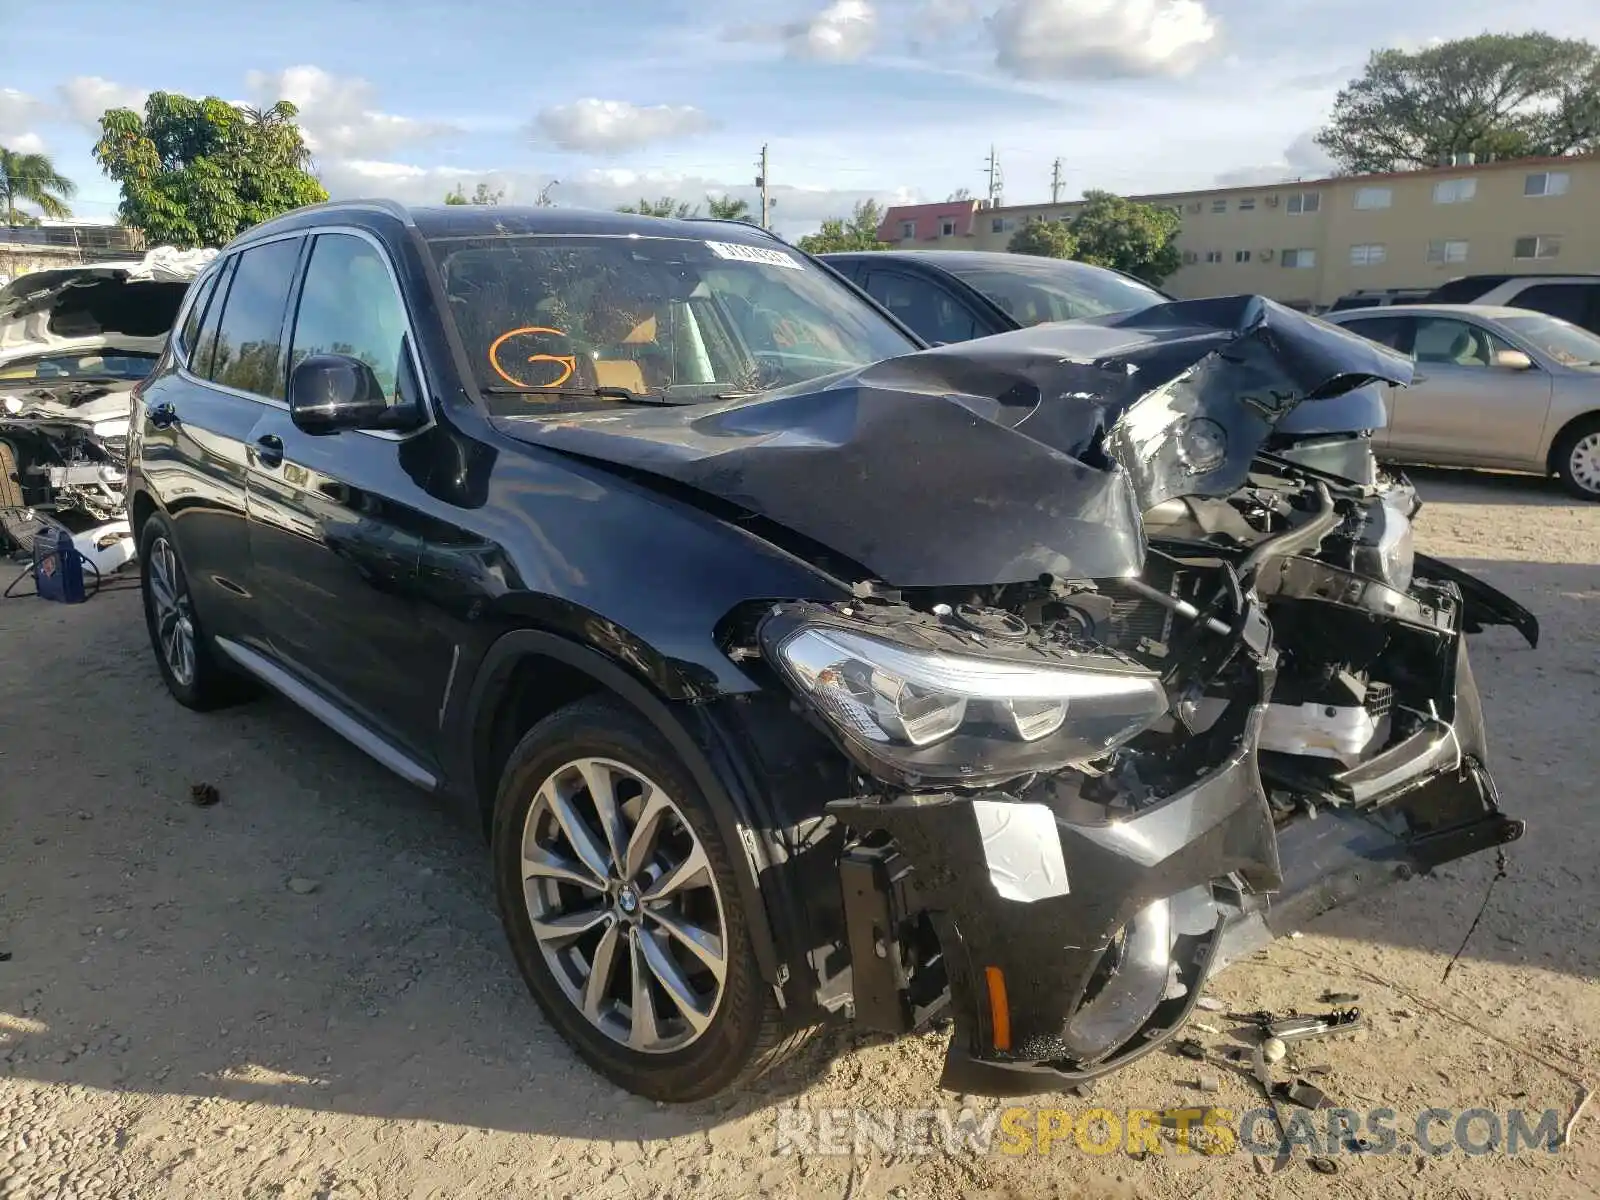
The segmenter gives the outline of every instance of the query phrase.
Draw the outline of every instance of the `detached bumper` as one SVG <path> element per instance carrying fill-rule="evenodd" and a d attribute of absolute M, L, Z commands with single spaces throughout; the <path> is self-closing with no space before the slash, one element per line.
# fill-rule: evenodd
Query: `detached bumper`
<path fill-rule="evenodd" d="M 1109 822 L 1078 799 L 1025 804 L 1012 795 L 908 795 L 889 803 L 839 801 L 829 810 L 857 830 L 885 830 L 909 864 L 908 889 L 937 932 L 956 1025 L 941 1085 L 951 1090 L 1003 1096 L 1053 1091 L 1112 1072 L 1156 1048 L 1183 1025 L 1211 972 L 1324 910 L 1392 880 L 1521 837 L 1523 823 L 1503 817 L 1484 759 L 1482 709 L 1460 644 L 1445 717 L 1347 781 L 1362 797 L 1276 826 L 1257 767 L 1256 743 L 1263 709 L 1255 708 L 1229 761 L 1184 790 Z M 853 943 L 858 972 L 873 970 Z M 1052 826 L 1060 851 L 1047 842 Z"/>

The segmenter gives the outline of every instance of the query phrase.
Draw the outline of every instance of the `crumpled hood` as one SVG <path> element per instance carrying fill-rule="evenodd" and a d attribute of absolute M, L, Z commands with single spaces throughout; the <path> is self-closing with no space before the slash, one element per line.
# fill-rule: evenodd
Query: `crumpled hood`
<path fill-rule="evenodd" d="M 1243 484 L 1254 456 L 1280 419 L 1303 403 L 1332 404 L 1368 383 L 1410 383 L 1411 362 L 1374 343 L 1256 296 L 1173 302 L 1108 320 L 1040 326 L 908 355 L 745 400 L 499 420 L 496 426 L 514 438 L 671 480 L 739 506 L 849 558 L 892 587 L 1018 583 L 1045 575 L 1110 579 L 1138 573 L 1145 549 L 1139 514 L 1175 495 L 1227 495 Z M 1381 399 L 1372 421 L 1370 392 L 1342 428 L 1382 424 Z"/>
<path fill-rule="evenodd" d="M 142 258 L 74 266 L 29 273 L 0 288 L 0 362 L 50 349 L 83 349 L 101 345 L 115 349 L 160 351 L 171 325 L 165 313 L 175 311 L 186 287 L 218 254 L 215 248 L 186 250 L 164 245 L 147 251 Z M 146 285 L 130 304 L 118 304 L 112 294 L 128 285 Z"/>

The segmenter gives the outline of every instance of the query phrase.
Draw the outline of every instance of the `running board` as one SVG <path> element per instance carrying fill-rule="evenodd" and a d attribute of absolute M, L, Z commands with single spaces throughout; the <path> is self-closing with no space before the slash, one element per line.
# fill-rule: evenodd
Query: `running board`
<path fill-rule="evenodd" d="M 215 646 L 241 668 L 294 703 L 397 775 L 416 786 L 433 792 L 438 786 L 438 779 L 420 764 L 262 654 L 232 640 L 216 637 Z"/>

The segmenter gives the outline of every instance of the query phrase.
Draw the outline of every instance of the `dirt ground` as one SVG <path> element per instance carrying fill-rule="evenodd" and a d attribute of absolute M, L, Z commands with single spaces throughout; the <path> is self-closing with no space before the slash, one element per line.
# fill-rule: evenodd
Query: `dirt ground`
<path fill-rule="evenodd" d="M 162 693 L 132 591 L 104 595 L 77 609 L 24 600 L 0 603 L 0 954 L 0 1153 L 0 1197 L 260 1197 L 423 1200 L 439 1197 L 675 1197 L 812 1194 L 822 1197 L 1596 1196 L 1600 1187 L 1600 1099 L 1559 1152 L 1423 1155 L 1407 1135 L 1422 1109 L 1572 1110 L 1581 1077 L 1600 1084 L 1600 813 L 1594 790 L 1600 721 L 1600 506 L 1576 504 L 1542 481 L 1485 475 L 1423 474 L 1422 544 L 1522 598 L 1544 622 L 1537 652 L 1503 629 L 1473 639 L 1506 807 L 1529 822 L 1470 947 L 1447 983 L 1440 976 L 1481 904 L 1494 860 L 1484 855 L 1352 904 L 1221 975 L 1211 990 L 1232 1009 L 1315 1009 L 1324 990 L 1358 992 L 1370 1029 L 1298 1050 L 1291 1061 L 1330 1068 L 1313 1079 L 1344 1107 L 1396 1109 L 1401 1137 L 1395 1154 L 1339 1154 L 1331 1176 L 1298 1166 L 1269 1176 L 1245 1153 L 1094 1156 L 1065 1139 L 1048 1155 L 776 1154 L 781 1109 L 960 1107 L 937 1088 L 940 1034 L 900 1042 L 833 1035 L 758 1091 L 680 1110 L 638 1101 L 592 1075 L 544 1024 L 503 949 L 480 845 L 440 809 L 283 701 L 267 700 L 217 716 L 189 714 Z M 1038 1105 L 1121 1110 L 1211 1103 L 1238 1113 L 1261 1105 L 1246 1074 L 1159 1052 L 1080 1097 L 1039 1097 Z M 221 790 L 216 806 L 195 807 L 189 791 L 201 781 Z M 1204 1014 L 1219 1033 L 1196 1033 L 1214 1052 L 1230 1040 L 1218 1014 Z M 1214 1096 L 1193 1086 L 1201 1069 L 1221 1077 Z"/>

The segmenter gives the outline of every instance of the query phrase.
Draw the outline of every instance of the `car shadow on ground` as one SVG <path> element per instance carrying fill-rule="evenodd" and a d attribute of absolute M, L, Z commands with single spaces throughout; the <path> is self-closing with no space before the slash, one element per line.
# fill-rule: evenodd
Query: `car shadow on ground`
<path fill-rule="evenodd" d="M 531 1001 L 502 944 L 481 841 L 432 799 L 399 782 L 310 718 L 276 698 L 205 717 L 176 707 L 159 687 L 133 597 L 112 595 L 73 611 L 40 604 L 0 612 L 0 639 L 27 652 L 0 658 L 7 754 L 0 760 L 0 947 L 15 956 L 0 965 L 0 1068 L 17 1078 L 130 1093 L 232 1097 L 297 1108 L 599 1139 L 656 1139 L 711 1129 L 803 1093 L 873 1038 L 835 1031 L 757 1087 L 717 1101 L 668 1108 L 630 1096 L 594 1075 L 559 1039 Z M 1530 826 L 1465 958 L 1578 985 L 1600 973 L 1600 885 L 1591 868 L 1600 812 L 1590 801 L 1593 729 L 1600 724 L 1600 568 L 1562 564 L 1464 563 L 1525 600 L 1546 624 L 1539 652 L 1503 629 L 1473 639 L 1506 807 Z M 1310 930 L 1375 945 L 1449 955 L 1471 922 L 1494 864 L 1483 856 L 1361 900 L 1318 921 Z M 201 781 L 218 787 L 219 803 L 196 807 L 190 789 Z"/>
<path fill-rule="evenodd" d="M 1499 505 L 1572 508 L 1584 508 L 1596 503 L 1573 496 L 1556 478 L 1511 472 L 1423 466 L 1398 467 L 1416 486 L 1424 502 L 1477 505 Z"/>

